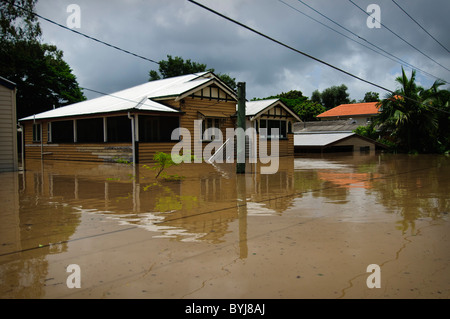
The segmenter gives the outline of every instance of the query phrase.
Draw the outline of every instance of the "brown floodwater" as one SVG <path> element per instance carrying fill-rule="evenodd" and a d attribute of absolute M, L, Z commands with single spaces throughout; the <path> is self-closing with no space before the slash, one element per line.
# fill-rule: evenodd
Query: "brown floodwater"
<path fill-rule="evenodd" d="M 234 164 L 182 164 L 168 169 L 166 173 L 183 178 L 169 180 L 155 179 L 155 171 L 141 164 L 134 167 L 126 164 L 28 161 L 25 172 L 0 173 L 0 298 L 273 298 L 450 298 L 450 157 L 434 155 L 356 154 L 328 154 L 281 158 L 277 174 L 260 174 L 260 165 L 248 165 L 246 174 L 236 175 Z M 379 265 L 378 280 L 381 288 L 369 288 L 367 280 L 373 274 L 366 269 L 371 264 Z M 79 273 L 80 288 L 71 288 L 67 278 Z M 79 272 L 68 271 L 68 265 L 79 265 Z"/>

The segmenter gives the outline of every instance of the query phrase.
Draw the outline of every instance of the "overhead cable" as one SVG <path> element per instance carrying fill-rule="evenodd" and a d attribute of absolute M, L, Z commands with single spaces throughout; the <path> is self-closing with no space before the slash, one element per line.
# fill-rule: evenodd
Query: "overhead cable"
<path fill-rule="evenodd" d="M 407 12 L 394 0 L 391 1 L 402 11 L 413 21 L 426 33 L 434 40 L 443 48 L 449 53 L 450 53 L 450 51 L 439 41 L 432 35 Z"/>
<path fill-rule="evenodd" d="M 97 42 L 125 53 L 139 58 L 156 64 L 160 63 L 156 61 L 137 54 L 125 49 L 119 47 L 98 39 L 94 37 L 68 27 L 36 13 L 31 10 L 28 9 L 14 3 L 15 2 L 10 2 L 8 1 L 10 4 L 26 12 L 34 15 L 39 18 L 55 25 L 62 28 Z"/>
<path fill-rule="evenodd" d="M 379 23 L 390 32 L 396 36 L 398 38 L 423 55 L 429 59 L 443 68 L 450 72 L 450 69 L 449 69 L 441 64 L 419 49 L 415 46 L 410 43 L 403 38 L 388 27 L 376 19 L 374 18 L 377 23 Z M 351 0 L 347 0 L 363 12 L 369 16 L 371 16 L 370 14 L 359 6 L 353 1 Z"/>
<path fill-rule="evenodd" d="M 300 0 L 298 1 L 312 10 L 323 17 L 351 34 L 379 50 L 385 53 L 384 54 L 353 39 L 336 30 L 312 17 L 308 15 L 294 7 L 288 4 L 282 0 L 277 0 L 294 10 L 321 24 L 322 25 L 363 46 L 369 49 L 378 54 L 390 59 L 395 62 L 413 69 L 417 70 L 422 73 L 432 77 L 441 81 L 445 83 L 449 83 L 448 82 L 438 77 L 415 66 L 392 54 L 380 47 L 376 45 L 340 24 L 317 10 L 304 2 Z M 386 54 L 390 56 L 386 56 Z"/>
<path fill-rule="evenodd" d="M 345 74 L 358 80 L 379 88 L 392 94 L 412 101 L 420 104 L 424 104 L 423 103 L 406 96 L 401 95 L 396 92 L 370 81 L 360 77 L 342 69 L 322 60 L 315 57 L 291 46 L 269 36 L 257 30 L 242 23 L 208 7 L 204 5 L 193 0 L 187 0 L 190 2 L 208 11 L 225 19 L 246 29 L 256 34 L 269 40 L 286 48 L 302 55 L 318 62 Z M 446 113 L 450 113 L 450 112 L 427 105 L 427 106 L 432 108 Z"/>

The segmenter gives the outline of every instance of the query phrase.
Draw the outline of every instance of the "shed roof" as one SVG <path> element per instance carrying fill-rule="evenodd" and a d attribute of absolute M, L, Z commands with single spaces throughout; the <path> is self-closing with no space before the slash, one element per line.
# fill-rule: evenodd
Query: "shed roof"
<path fill-rule="evenodd" d="M 379 102 L 370 102 L 366 103 L 342 104 L 322 113 L 316 116 L 319 118 L 330 117 L 335 117 L 365 115 L 374 115 L 378 114 L 379 110 Z"/>
<path fill-rule="evenodd" d="M 55 118 L 107 113 L 123 111 L 145 111 L 168 112 L 174 113 L 181 112 L 155 101 L 170 98 L 181 98 L 195 90 L 214 83 L 223 88 L 232 96 L 236 95 L 229 89 L 211 72 L 198 73 L 168 78 L 149 82 L 130 88 L 89 100 L 76 103 L 58 108 L 20 119 L 22 121 L 26 120 Z"/>

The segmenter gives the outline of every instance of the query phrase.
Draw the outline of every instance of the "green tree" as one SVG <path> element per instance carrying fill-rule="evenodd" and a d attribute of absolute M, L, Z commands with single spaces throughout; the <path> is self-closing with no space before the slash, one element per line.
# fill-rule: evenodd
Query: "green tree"
<path fill-rule="evenodd" d="M 316 102 L 313 102 L 309 100 L 305 100 L 307 101 L 302 102 L 294 107 L 294 111 L 298 114 L 302 121 L 314 121 L 318 120 L 316 116 L 326 111 L 325 107 L 320 104 Z"/>
<path fill-rule="evenodd" d="M 347 86 L 343 84 L 340 86 L 333 86 L 324 90 L 321 94 L 321 98 L 323 103 L 323 105 L 327 110 L 337 106 L 341 104 L 346 104 L 350 103 L 349 94 L 347 91 Z"/>
<path fill-rule="evenodd" d="M 321 104 L 328 110 L 337 106 L 341 104 L 347 104 L 352 102 L 349 98 L 349 94 L 347 91 L 347 85 L 343 84 L 339 86 L 334 86 L 327 88 L 320 93 L 318 90 L 314 91 L 311 98 L 312 101 Z"/>
<path fill-rule="evenodd" d="M 317 103 L 322 104 L 321 96 L 321 92 L 320 94 L 319 90 L 315 90 L 314 92 L 313 90 L 311 97 L 311 101 Z"/>
<path fill-rule="evenodd" d="M 444 152 L 450 152 L 450 90 L 440 89 L 445 83 L 441 81 L 437 80 L 433 84 L 428 90 L 424 90 L 420 93 L 423 99 L 423 103 L 430 105 L 435 112 L 437 117 L 437 137 L 436 141 L 437 147 L 437 152 L 443 153 Z"/>
<path fill-rule="evenodd" d="M 364 97 L 363 100 L 361 100 L 362 103 L 375 102 L 380 102 L 379 93 L 375 92 L 366 92 Z"/>
<path fill-rule="evenodd" d="M 381 103 L 381 111 L 376 120 L 380 127 L 381 133 L 393 141 L 401 151 L 412 152 L 434 152 L 437 148 L 436 142 L 438 137 L 438 125 L 437 114 L 430 104 L 425 102 L 430 92 L 429 90 L 425 90 L 416 84 L 415 79 L 416 72 L 413 70 L 409 79 L 402 67 L 402 75 L 396 78 L 396 82 L 401 86 L 393 93 L 388 95 Z"/>
<path fill-rule="evenodd" d="M 39 42 L 41 31 L 38 22 L 33 14 L 36 1 L 32 0 L 18 0 L 11 2 L 0 2 L 1 41 L 0 52 L 0 75 L 16 83 L 17 87 L 17 114 L 18 118 L 38 113 L 65 105 L 85 100 L 84 96 L 70 67 L 63 59 L 63 52 L 58 50 L 56 46 Z M 13 3 L 26 8 L 27 10 L 18 9 Z"/>
<path fill-rule="evenodd" d="M 41 36 L 41 29 L 37 17 L 33 14 L 35 5 L 38 0 L 13 0 L 11 1 L 4 1 L 0 2 L 0 42 L 3 46 L 3 42 L 11 42 L 25 40 L 36 39 Z M 20 9 L 19 6 L 25 8 L 25 10 Z"/>
<path fill-rule="evenodd" d="M 159 72 L 155 70 L 149 71 L 149 81 L 152 81 L 161 79 L 190 74 L 208 71 L 213 73 L 216 71 L 211 68 L 207 69 L 207 65 L 195 62 L 193 62 L 189 59 L 185 60 L 181 57 L 172 57 L 171 55 L 167 55 L 167 60 L 163 60 L 159 61 Z M 235 79 L 231 77 L 227 74 L 220 74 L 220 73 L 216 75 L 227 85 L 235 91 L 237 86 Z"/>

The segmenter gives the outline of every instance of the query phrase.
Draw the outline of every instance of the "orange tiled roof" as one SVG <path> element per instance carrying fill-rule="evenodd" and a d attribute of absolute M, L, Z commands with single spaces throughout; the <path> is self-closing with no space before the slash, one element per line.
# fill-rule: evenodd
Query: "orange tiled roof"
<path fill-rule="evenodd" d="M 322 113 L 316 117 L 341 117 L 346 116 L 367 115 L 371 115 L 378 114 L 379 107 L 378 102 L 370 102 L 366 103 L 342 104 Z"/>

